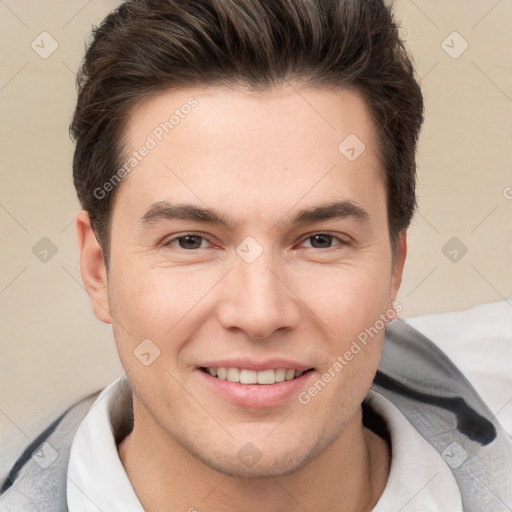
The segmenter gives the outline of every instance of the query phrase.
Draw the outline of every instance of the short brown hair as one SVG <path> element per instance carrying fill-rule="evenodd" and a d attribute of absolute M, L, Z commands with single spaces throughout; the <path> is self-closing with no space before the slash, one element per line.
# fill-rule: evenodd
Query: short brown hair
<path fill-rule="evenodd" d="M 344 88 L 351 87 L 362 93 L 370 109 L 377 129 L 379 150 L 386 178 L 389 234 L 394 253 L 400 231 L 409 226 L 416 207 L 416 149 L 424 111 L 422 94 L 414 75 L 412 59 L 401 41 L 391 8 L 382 0 L 127 0 L 95 29 L 77 78 L 78 99 L 70 131 L 76 142 L 73 164 L 73 179 L 81 205 L 87 211 L 108 265 L 110 219 L 114 195 L 119 187 L 114 187 L 99 198 L 95 191 L 102 188 L 123 164 L 123 135 L 127 120 L 134 106 L 152 94 L 167 89 L 207 85 L 243 86 L 263 90 L 291 80 L 314 87 Z"/>

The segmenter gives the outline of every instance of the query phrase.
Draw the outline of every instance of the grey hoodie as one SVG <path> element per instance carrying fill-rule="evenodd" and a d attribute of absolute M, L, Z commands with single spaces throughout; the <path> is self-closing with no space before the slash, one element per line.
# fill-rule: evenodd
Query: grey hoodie
<path fill-rule="evenodd" d="M 440 349 L 419 332 L 399 319 L 387 325 L 383 351 L 378 371 L 372 387 L 391 401 L 449 465 L 459 487 L 465 512 L 512 512 L 512 440 L 468 381 Z M 66 495 L 68 462 L 71 445 L 76 431 L 99 392 L 83 399 L 72 406 L 43 431 L 25 450 L 1 484 L 0 491 L 0 512 L 68 512 Z M 38 455 L 49 447 L 57 451 L 57 459 L 46 469 L 37 462 Z M 364 403 L 365 418 L 373 415 Z"/>

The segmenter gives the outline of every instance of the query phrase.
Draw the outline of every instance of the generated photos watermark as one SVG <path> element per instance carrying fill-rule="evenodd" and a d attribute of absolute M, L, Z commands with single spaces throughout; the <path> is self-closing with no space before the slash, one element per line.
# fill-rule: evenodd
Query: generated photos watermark
<path fill-rule="evenodd" d="M 186 117 L 198 104 L 198 100 L 191 96 L 187 101 L 178 108 L 176 108 L 168 120 L 159 123 L 146 138 L 145 142 L 138 149 L 134 151 L 121 167 L 100 187 L 94 189 L 93 194 L 96 199 L 101 200 L 105 198 L 120 182 L 123 178 L 136 168 L 139 163 L 155 149 L 162 140 L 177 126 L 183 121 Z"/>
<path fill-rule="evenodd" d="M 372 326 L 366 328 L 357 335 L 352 341 L 349 348 L 341 355 L 338 355 L 336 359 L 330 367 L 305 391 L 300 392 L 297 397 L 299 402 L 304 405 L 310 404 L 312 398 L 319 394 L 357 355 L 361 353 L 368 344 L 385 329 L 387 322 L 395 319 L 397 314 L 403 309 L 402 304 L 395 300 L 391 306 L 385 313 L 381 313 Z"/>

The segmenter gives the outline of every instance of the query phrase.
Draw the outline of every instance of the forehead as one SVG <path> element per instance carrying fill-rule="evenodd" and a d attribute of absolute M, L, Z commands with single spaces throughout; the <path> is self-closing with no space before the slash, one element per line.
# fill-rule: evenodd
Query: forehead
<path fill-rule="evenodd" d="M 256 93 L 222 86 L 164 91 L 142 102 L 132 111 L 126 128 L 125 181 L 119 195 L 129 194 L 132 201 L 148 204 L 163 200 L 229 204 L 241 207 L 248 203 L 265 211 L 270 204 L 290 204 L 302 197 L 309 201 L 319 195 L 336 200 L 341 195 L 359 195 L 359 200 L 371 202 L 371 196 L 382 191 L 384 180 L 377 150 L 375 127 L 369 110 L 361 94 L 353 90 L 321 90 L 289 85 Z"/>
<path fill-rule="evenodd" d="M 290 84 L 259 91 L 252 91 L 240 87 L 235 89 L 227 86 L 214 86 L 163 91 L 155 94 L 137 104 L 129 115 L 126 130 L 128 145 L 135 148 L 142 141 L 140 137 L 149 136 L 159 145 L 172 135 L 177 141 L 181 132 L 194 132 L 194 136 L 203 143 L 208 139 L 214 145 L 224 139 L 227 132 L 231 146 L 236 146 L 237 141 L 247 142 L 247 135 L 252 134 L 255 143 L 268 142 L 267 147 L 271 148 L 277 141 L 274 136 L 288 134 L 287 142 L 291 144 L 305 135 L 325 138 L 336 147 L 344 135 L 352 134 L 365 141 L 367 149 L 373 150 L 376 132 L 370 111 L 361 93 L 354 89 L 318 89 Z M 289 133 L 290 123 L 295 123 L 293 132 Z"/>

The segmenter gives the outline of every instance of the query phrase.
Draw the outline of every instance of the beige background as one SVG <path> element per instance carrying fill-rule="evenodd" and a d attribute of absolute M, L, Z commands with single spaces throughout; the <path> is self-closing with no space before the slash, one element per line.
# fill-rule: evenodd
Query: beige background
<path fill-rule="evenodd" d="M 0 0 L 2 63 L 0 71 L 1 158 L 0 199 L 0 461 L 0 476 L 21 448 L 66 405 L 86 393 L 106 385 L 122 372 L 114 348 L 110 327 L 102 324 L 94 318 L 80 280 L 73 222 L 78 206 L 71 180 L 72 144 L 67 133 L 75 98 L 75 76 L 91 26 L 119 3 L 111 0 L 70 1 L 66 0 L 28 1 Z M 426 100 L 426 118 L 418 158 L 420 209 L 410 230 L 408 263 L 398 300 L 404 305 L 403 316 L 468 308 L 478 303 L 512 297 L 511 251 L 512 247 L 512 53 L 512 0 L 397 0 L 396 13 L 414 57 Z M 50 239 L 58 252 L 46 262 L 40 261 L 31 250 L 42 237 Z M 457 263 L 445 257 L 443 246 L 454 236 L 469 250 Z M 51 49 L 50 36 L 39 36 L 45 30 L 57 42 L 58 48 L 44 60 L 31 46 L 34 40 L 40 52 Z M 451 58 L 462 50 L 467 42 L 469 48 L 457 58 Z"/>

